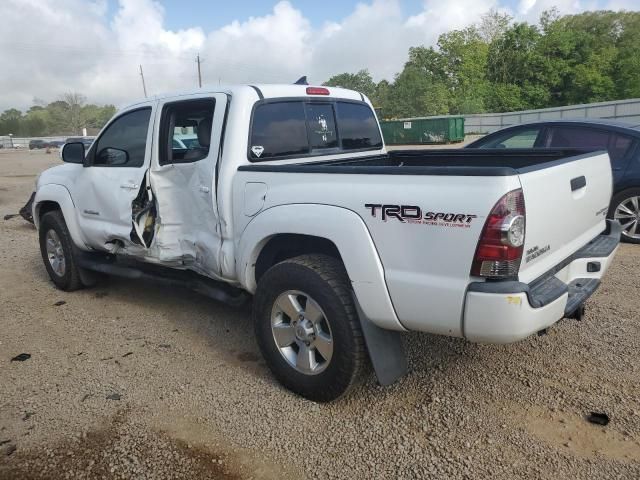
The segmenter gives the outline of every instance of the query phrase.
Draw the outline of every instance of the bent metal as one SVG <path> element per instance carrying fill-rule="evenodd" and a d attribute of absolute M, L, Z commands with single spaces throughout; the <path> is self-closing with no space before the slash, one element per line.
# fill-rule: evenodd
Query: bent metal
<path fill-rule="evenodd" d="M 457 213 L 433 212 L 429 211 L 423 213 L 422 209 L 418 206 L 412 205 L 373 204 L 365 204 L 365 208 L 370 209 L 372 217 L 377 217 L 379 211 L 381 220 L 385 221 L 389 218 L 395 218 L 401 222 L 435 224 L 441 224 L 442 221 L 446 224 L 460 224 L 465 225 L 470 224 L 478 215 Z"/>

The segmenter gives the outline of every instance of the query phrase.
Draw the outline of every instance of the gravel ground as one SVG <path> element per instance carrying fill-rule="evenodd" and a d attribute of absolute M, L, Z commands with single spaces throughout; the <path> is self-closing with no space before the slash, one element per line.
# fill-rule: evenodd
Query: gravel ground
<path fill-rule="evenodd" d="M 232 309 L 193 293 L 117 279 L 108 280 L 94 288 L 69 294 L 54 289 L 41 263 L 35 230 L 18 217 L 0 222 L 0 478 L 150 478 L 286 478 L 517 478 L 640 478 L 640 327 L 639 246 L 623 245 L 599 292 L 589 301 L 585 321 L 563 320 L 547 333 L 510 346 L 475 345 L 462 340 L 421 334 L 405 335 L 411 372 L 393 387 L 379 388 L 371 378 L 343 399 L 328 405 L 313 404 L 284 391 L 271 377 L 257 349 L 247 309 Z M 0 151 L 0 215 L 15 213 L 29 197 L 37 171 L 58 161 L 56 154 Z M 593 411 L 607 412 L 612 421 L 605 427 L 589 424 L 584 416 Z M 23 362 L 10 360 L 21 352 L 32 356 Z"/>

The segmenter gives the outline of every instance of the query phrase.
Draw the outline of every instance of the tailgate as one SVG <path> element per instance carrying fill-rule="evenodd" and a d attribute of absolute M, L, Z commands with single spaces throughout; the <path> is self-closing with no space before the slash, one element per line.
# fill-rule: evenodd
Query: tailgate
<path fill-rule="evenodd" d="M 519 170 L 519 176 L 525 199 L 526 217 L 526 233 L 524 250 L 519 277 L 521 282 L 530 282 L 551 269 L 578 250 L 606 228 L 605 220 L 612 192 L 612 175 L 609 157 L 606 152 L 594 152 L 587 154 L 525 168 Z"/>

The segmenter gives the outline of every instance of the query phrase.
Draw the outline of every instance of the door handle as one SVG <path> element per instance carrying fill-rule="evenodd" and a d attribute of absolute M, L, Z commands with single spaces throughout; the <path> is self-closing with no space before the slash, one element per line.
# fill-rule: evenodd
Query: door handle
<path fill-rule="evenodd" d="M 586 178 L 585 176 L 582 176 L 571 179 L 570 184 L 571 186 L 571 190 L 574 191 L 578 190 L 586 186 Z"/>
<path fill-rule="evenodd" d="M 125 183 L 120 185 L 120 188 L 124 189 L 128 189 L 130 190 L 139 188 L 139 185 L 134 183 Z"/>
<path fill-rule="evenodd" d="M 209 193 L 210 191 L 209 187 L 201 185 L 200 187 L 199 185 L 199 190 L 204 193 Z"/>

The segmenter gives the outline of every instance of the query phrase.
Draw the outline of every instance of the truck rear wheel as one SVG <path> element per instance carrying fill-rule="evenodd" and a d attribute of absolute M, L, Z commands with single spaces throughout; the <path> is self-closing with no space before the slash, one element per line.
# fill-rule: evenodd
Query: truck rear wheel
<path fill-rule="evenodd" d="M 365 343 L 352 298 L 349 280 L 342 264 L 334 258 L 326 255 L 304 255 L 280 262 L 269 269 L 260 280 L 254 300 L 254 324 L 259 345 L 267 364 L 279 382 L 292 391 L 308 399 L 321 402 L 331 401 L 343 395 L 356 383 L 367 364 L 367 353 Z"/>
<path fill-rule="evenodd" d="M 59 289 L 67 291 L 73 291 L 82 288 L 83 284 L 80 277 L 80 271 L 73 253 L 73 243 L 61 211 L 52 211 L 45 214 L 40 221 L 39 236 L 39 240 L 41 253 L 45 267 L 52 281 Z"/>

